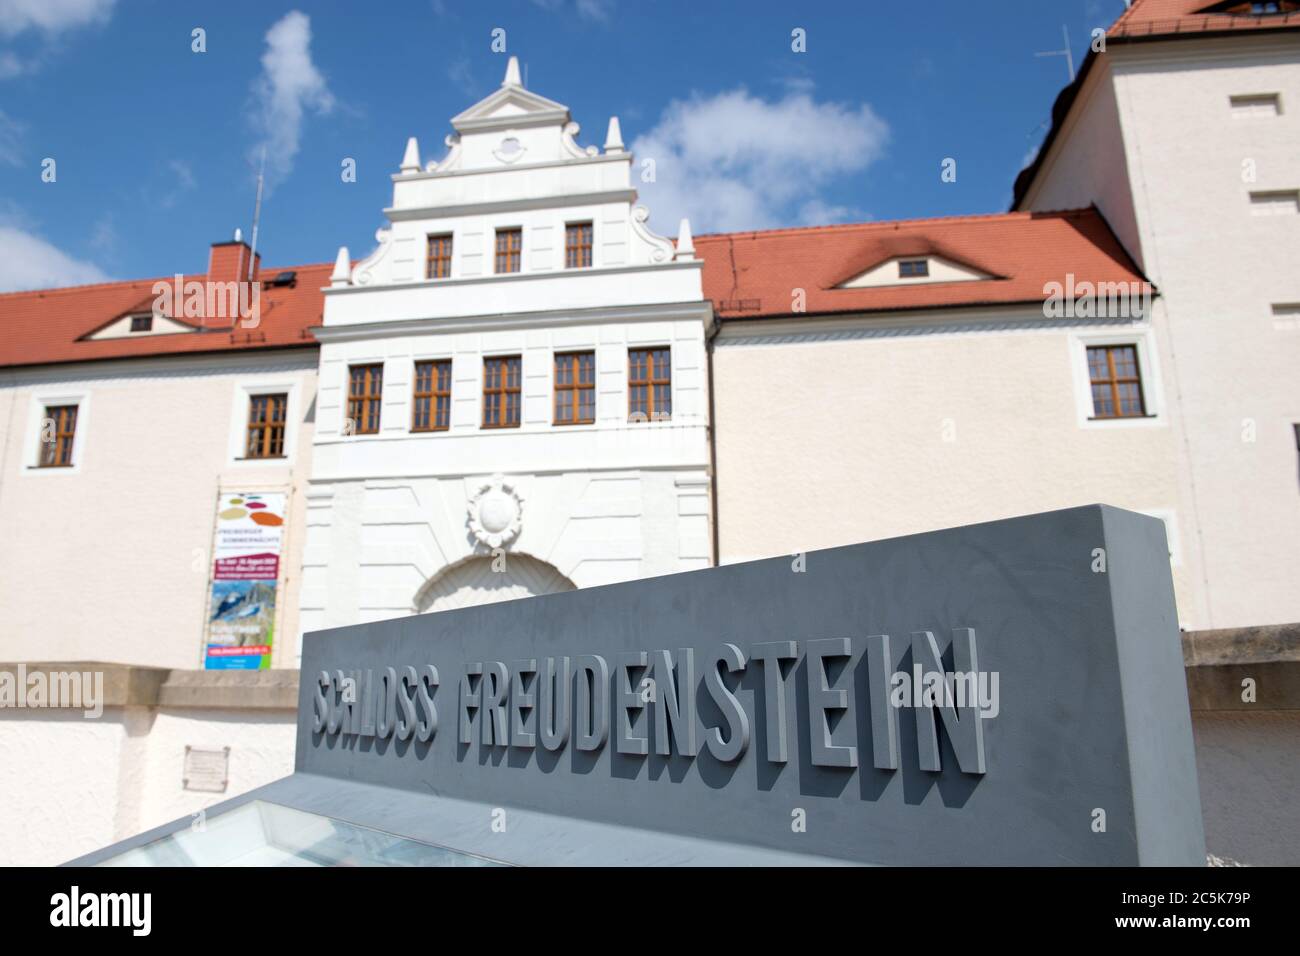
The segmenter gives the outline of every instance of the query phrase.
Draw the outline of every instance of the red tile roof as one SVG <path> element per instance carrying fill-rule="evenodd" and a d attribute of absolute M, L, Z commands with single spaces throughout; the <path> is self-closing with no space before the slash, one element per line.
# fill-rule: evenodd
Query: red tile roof
<path fill-rule="evenodd" d="M 1073 274 L 1076 282 L 1144 281 L 1095 209 L 1048 213 L 1024 213 L 840 225 L 698 236 L 696 252 L 703 261 L 704 293 L 722 319 L 791 316 L 794 289 L 805 289 L 805 315 L 1042 302 L 1044 285 Z M 85 338 L 119 317 L 149 310 L 154 298 L 154 278 L 69 288 L 0 294 L 0 366 L 19 366 L 119 358 L 315 346 L 309 328 L 321 324 L 324 287 L 334 266 L 325 263 L 296 267 L 295 287 L 263 286 L 260 323 L 255 329 L 232 328 L 229 321 L 194 333 L 150 334 L 95 340 Z M 848 289 L 835 287 L 880 264 L 900 256 L 931 255 L 965 265 L 993 276 L 989 279 Z M 263 278 L 285 270 L 263 269 Z"/>
<path fill-rule="evenodd" d="M 260 295 L 260 320 L 256 328 L 243 328 L 227 319 L 208 320 L 209 329 L 191 333 L 148 334 L 112 339 L 89 340 L 83 338 L 122 316 L 148 310 L 155 297 L 152 289 L 156 282 L 174 282 L 172 277 L 0 294 L 0 366 L 17 366 L 116 358 L 308 346 L 316 344 L 308 329 L 321 323 L 323 307 L 322 286 L 327 286 L 333 263 L 260 270 L 264 285 Z M 297 273 L 295 286 L 273 287 L 264 281 L 280 272 L 293 270 Z M 183 281 L 205 281 L 204 275 L 188 275 Z M 179 321 L 199 327 L 199 320 L 177 317 Z"/>
<path fill-rule="evenodd" d="M 1065 282 L 1069 272 L 1077 282 L 1141 282 L 1145 280 L 1095 208 L 1061 212 L 1007 214 L 858 224 L 697 236 L 696 254 L 704 260 L 704 293 L 722 320 L 909 310 L 914 309 L 1043 302 L 1046 282 Z M 838 285 L 896 256 L 934 255 L 972 267 L 994 277 L 989 279 L 892 285 L 841 290 Z M 795 313 L 792 307 L 796 289 L 804 289 L 806 312 Z"/>
<path fill-rule="evenodd" d="M 1275 14 L 1256 15 L 1248 13 L 1233 14 L 1212 11 L 1226 5 L 1213 0 L 1135 0 L 1134 4 L 1120 16 L 1107 32 L 1108 38 L 1127 40 L 1213 33 L 1225 31 L 1291 29 L 1300 28 L 1300 11 L 1287 11 Z M 1249 0 L 1240 0 L 1225 6 L 1250 6 Z"/>

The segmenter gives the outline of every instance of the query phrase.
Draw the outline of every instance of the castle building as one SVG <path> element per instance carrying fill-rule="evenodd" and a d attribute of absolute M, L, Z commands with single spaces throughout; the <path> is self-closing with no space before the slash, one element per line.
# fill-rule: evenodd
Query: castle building
<path fill-rule="evenodd" d="M 566 107 L 525 88 L 512 58 L 500 88 L 453 119 L 445 150 L 432 157 L 408 142 L 373 252 L 266 270 L 241 238 L 212 245 L 207 273 L 0 295 L 0 661 L 52 681 L 71 672 L 103 680 L 96 719 L 69 705 L 2 706 L 0 862 L 59 862 L 281 776 L 292 766 L 297 675 L 304 632 L 779 555 L 1101 501 L 1164 520 L 1181 624 L 1188 631 L 1300 622 L 1296 567 L 1300 367 L 1300 276 L 1293 263 L 1300 225 L 1300 13 L 1293 5 L 1140 0 L 1116 22 L 1054 107 L 1052 128 L 1007 213 L 694 236 L 684 220 L 669 239 L 651 230 L 616 118 L 599 146 L 586 144 Z M 1230 775 L 1207 773 L 1224 754 L 1257 753 L 1259 788 L 1287 793 L 1296 735 L 1197 723 L 1207 822 Z"/>
<path fill-rule="evenodd" d="M 632 183 L 632 160 L 613 118 L 603 148 L 580 145 L 567 107 L 524 89 L 513 57 L 501 88 L 453 119 L 446 157 L 423 162 L 415 139 L 409 141 L 375 252 L 354 265 L 343 250 L 325 296 L 320 341 L 317 421 L 313 442 L 301 603 L 303 628 L 312 629 L 706 567 L 711 561 L 709 522 L 709 445 L 705 342 L 713 322 L 688 234 L 676 245 L 650 231 Z"/>

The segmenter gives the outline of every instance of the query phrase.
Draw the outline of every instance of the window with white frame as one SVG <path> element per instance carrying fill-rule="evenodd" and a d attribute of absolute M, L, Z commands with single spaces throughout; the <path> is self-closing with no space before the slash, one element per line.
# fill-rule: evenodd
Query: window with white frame
<path fill-rule="evenodd" d="M 24 473 L 31 475 L 46 475 L 78 473 L 83 464 L 88 418 L 89 395 L 86 391 L 42 390 L 33 393 L 30 398 L 28 423 L 21 458 Z"/>
<path fill-rule="evenodd" d="M 1079 332 L 1068 336 L 1078 422 L 1084 428 L 1111 428 L 1135 426 L 1164 426 L 1158 363 L 1152 329 L 1145 328 L 1126 332 L 1107 333 L 1100 331 Z"/>
<path fill-rule="evenodd" d="M 282 466 L 294 458 L 294 447 L 297 440 L 297 415 L 300 384 L 297 380 L 289 378 L 276 379 L 253 377 L 235 383 L 231 413 L 228 459 L 231 466 L 246 467 Z"/>

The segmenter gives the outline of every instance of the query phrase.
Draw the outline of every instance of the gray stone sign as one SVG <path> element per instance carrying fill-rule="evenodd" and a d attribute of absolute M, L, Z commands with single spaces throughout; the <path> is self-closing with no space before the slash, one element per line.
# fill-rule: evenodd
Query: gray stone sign
<path fill-rule="evenodd" d="M 620 854 L 617 845 L 669 847 L 654 862 L 839 860 L 883 864 L 1205 864 L 1204 846 L 1190 722 L 1164 527 L 1158 520 L 1104 506 L 1092 506 L 780 558 L 314 633 L 304 643 L 295 777 L 284 793 L 364 824 L 404 834 L 421 819 L 451 847 L 514 862 L 643 862 Z M 332 780 L 353 796 L 313 802 L 301 795 Z"/>

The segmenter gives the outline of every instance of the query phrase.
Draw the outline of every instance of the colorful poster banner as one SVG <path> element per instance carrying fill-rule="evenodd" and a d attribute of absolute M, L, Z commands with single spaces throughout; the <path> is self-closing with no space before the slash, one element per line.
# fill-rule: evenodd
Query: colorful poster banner
<path fill-rule="evenodd" d="M 280 555 L 287 495 L 283 493 L 222 494 L 218 502 L 204 662 L 205 669 L 269 669 L 271 664 Z"/>

